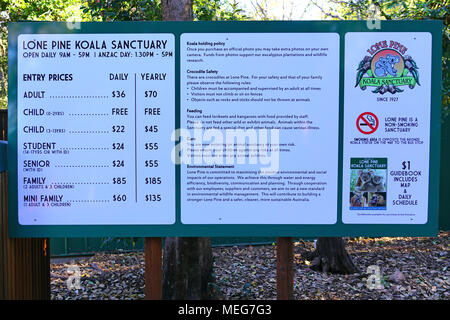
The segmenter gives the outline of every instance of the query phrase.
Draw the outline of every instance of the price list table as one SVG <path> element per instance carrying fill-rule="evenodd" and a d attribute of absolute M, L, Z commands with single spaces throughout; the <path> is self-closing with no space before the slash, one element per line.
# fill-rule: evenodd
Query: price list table
<path fill-rule="evenodd" d="M 174 130 L 175 106 L 175 63 L 173 34 L 61 34 L 27 35 L 18 36 L 17 140 L 18 144 L 18 201 L 19 223 L 25 225 L 71 224 L 75 225 L 106 224 L 171 224 L 175 222 L 175 167 L 170 156 L 174 145 L 170 138 Z"/>

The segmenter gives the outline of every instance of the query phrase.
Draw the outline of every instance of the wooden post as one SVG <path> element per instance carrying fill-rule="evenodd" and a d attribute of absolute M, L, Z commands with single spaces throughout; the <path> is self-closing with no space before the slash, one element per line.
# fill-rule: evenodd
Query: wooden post
<path fill-rule="evenodd" d="M 162 239 L 157 237 L 150 238 L 145 238 L 145 300 L 161 300 L 162 296 Z"/>
<path fill-rule="evenodd" d="M 277 300 L 293 300 L 293 280 L 294 276 L 293 257 L 293 237 L 278 237 L 277 240 Z"/>

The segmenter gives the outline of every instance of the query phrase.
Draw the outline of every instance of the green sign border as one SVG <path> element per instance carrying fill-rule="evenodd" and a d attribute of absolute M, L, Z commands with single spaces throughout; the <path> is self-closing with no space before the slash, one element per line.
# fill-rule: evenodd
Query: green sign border
<path fill-rule="evenodd" d="M 9 225 L 9 237 L 99 237 L 103 236 L 118 237 L 213 236 L 291 236 L 300 237 L 337 236 L 364 236 L 368 237 L 391 236 L 435 236 L 438 231 L 439 179 L 441 122 L 441 93 L 442 21 L 386 21 L 382 20 L 380 29 L 369 30 L 366 21 L 299 21 L 207 22 L 97 22 L 80 23 L 80 29 L 68 29 L 66 22 L 31 22 L 9 23 L 8 50 L 9 83 L 8 128 L 8 174 L 9 193 L 8 197 Z M 340 35 L 339 127 L 338 198 L 337 204 L 338 212 L 336 225 L 284 225 L 280 224 L 224 225 L 182 225 L 181 220 L 181 198 L 180 187 L 176 191 L 176 223 L 172 225 L 43 225 L 33 226 L 18 224 L 17 136 L 17 39 L 19 34 L 100 33 L 173 33 L 175 37 L 176 99 L 176 112 L 175 127 L 180 128 L 180 76 L 179 72 L 180 62 L 180 34 L 185 33 L 322 33 L 333 32 Z M 342 201 L 344 86 L 345 36 L 346 32 L 430 32 L 432 36 L 432 63 L 429 192 L 428 220 L 426 224 L 415 225 L 401 224 L 343 224 L 342 219 Z M 180 186 L 181 168 L 176 165 L 176 186 Z"/>

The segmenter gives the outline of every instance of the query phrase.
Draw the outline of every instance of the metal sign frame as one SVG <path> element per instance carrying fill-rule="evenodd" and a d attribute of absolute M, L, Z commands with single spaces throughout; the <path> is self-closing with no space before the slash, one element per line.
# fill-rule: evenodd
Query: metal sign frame
<path fill-rule="evenodd" d="M 265 22 L 125 22 L 81 23 L 79 28 L 68 28 L 68 24 L 61 22 L 32 22 L 10 23 L 8 41 L 9 84 L 8 145 L 7 151 L 9 183 L 8 207 L 9 237 L 97 237 L 101 236 L 120 237 L 211 236 L 298 236 L 307 237 L 330 236 L 366 236 L 370 237 L 389 236 L 436 236 L 438 229 L 439 181 L 441 121 L 441 91 L 442 23 L 438 21 L 382 21 L 380 29 L 369 30 L 367 21 L 309 21 Z M 279 225 L 275 224 L 227 225 L 186 225 L 181 223 L 181 190 L 180 185 L 181 169 L 179 165 L 175 165 L 176 189 L 176 223 L 171 225 L 19 225 L 18 220 L 17 111 L 17 88 L 18 38 L 19 34 L 98 33 L 171 33 L 175 35 L 176 111 L 175 127 L 180 129 L 180 37 L 182 33 L 226 33 L 322 33 L 331 32 L 338 33 L 340 37 L 339 115 L 339 145 L 337 222 L 332 225 Z M 343 155 L 343 138 L 345 36 L 346 32 L 429 32 L 432 36 L 432 64 L 429 182 L 428 221 L 424 224 L 417 225 L 399 224 L 343 224 L 342 219 L 342 195 Z"/>

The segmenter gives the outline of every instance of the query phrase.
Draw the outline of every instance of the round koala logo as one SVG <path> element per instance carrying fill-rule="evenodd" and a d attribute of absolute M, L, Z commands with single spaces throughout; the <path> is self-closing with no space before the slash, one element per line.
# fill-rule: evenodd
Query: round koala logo
<path fill-rule="evenodd" d="M 363 90 L 365 90 L 369 87 L 375 87 L 372 91 L 374 93 L 384 94 L 388 92 L 392 94 L 405 91 L 401 86 L 407 86 L 412 90 L 416 85 L 420 85 L 419 79 L 418 66 L 411 56 L 407 55 L 403 55 L 399 52 L 393 49 L 382 49 L 370 56 L 365 56 L 363 60 L 359 63 L 357 70 L 357 79 L 355 87 L 358 86 Z"/>
<path fill-rule="evenodd" d="M 403 73 L 404 65 L 403 59 L 401 55 L 392 50 L 386 50 L 382 50 L 375 55 L 372 59 L 371 65 L 371 69 L 373 73 L 376 77 L 385 77 L 390 76 L 395 77 L 398 75 Z M 389 51 L 385 53 L 384 51 Z"/>

